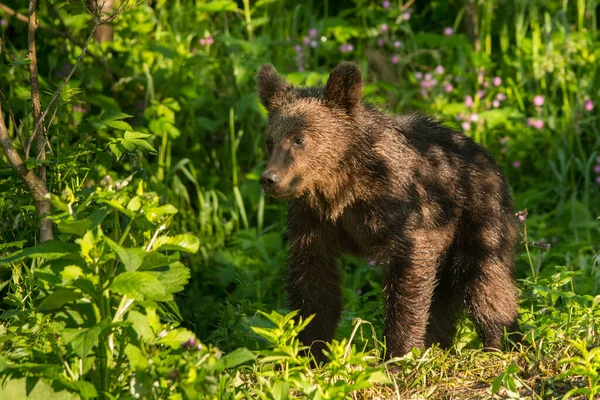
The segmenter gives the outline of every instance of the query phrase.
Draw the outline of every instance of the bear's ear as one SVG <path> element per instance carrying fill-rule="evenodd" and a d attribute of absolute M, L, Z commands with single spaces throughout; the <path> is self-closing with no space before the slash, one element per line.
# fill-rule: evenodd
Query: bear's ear
<path fill-rule="evenodd" d="M 342 62 L 331 72 L 324 90 L 324 99 L 327 103 L 339 107 L 351 112 L 361 99 L 363 86 L 361 71 L 356 64 L 349 62 Z"/>
<path fill-rule="evenodd" d="M 258 95 L 262 104 L 270 111 L 279 107 L 285 92 L 291 85 L 283 78 L 279 76 L 275 68 L 270 64 L 263 64 L 257 72 L 256 78 Z"/>

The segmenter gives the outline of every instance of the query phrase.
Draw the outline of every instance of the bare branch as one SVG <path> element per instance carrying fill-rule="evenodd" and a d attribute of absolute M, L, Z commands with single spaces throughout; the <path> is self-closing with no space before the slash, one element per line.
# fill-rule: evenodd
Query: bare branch
<path fill-rule="evenodd" d="M 36 208 L 40 222 L 40 240 L 43 242 L 53 239 L 52 221 L 44 216 L 50 213 L 51 209 L 49 201 L 43 198 L 47 192 L 46 181 L 46 166 L 43 162 L 45 159 L 46 132 L 43 130 L 36 135 L 34 131 L 33 137 L 37 138 L 38 159 L 42 160 L 42 163 L 38 169 L 38 177 L 24 166 L 28 173 L 22 176 L 29 188 L 36 204 Z M 41 115 L 41 103 L 37 65 L 37 60 L 35 35 L 38 25 L 36 16 L 37 0 L 30 0 L 29 5 L 28 48 L 28 57 L 31 62 L 29 66 L 32 104 L 34 120 L 37 126 L 43 126 L 43 118 Z M 31 178 L 32 175 L 35 179 Z"/>
<path fill-rule="evenodd" d="M 60 13 L 52 3 L 48 3 L 52 11 L 58 19 L 61 25 L 64 30 L 64 36 L 70 41 L 74 44 L 82 48 L 83 48 L 84 44 L 78 40 L 70 33 L 66 24 Z M 90 52 L 90 56 L 96 61 L 103 65 L 109 79 L 112 82 L 114 78 L 110 69 L 107 60 L 106 55 L 102 50 L 102 56 L 100 57 Z"/>
<path fill-rule="evenodd" d="M 95 23 L 94 24 L 90 33 L 75 64 L 67 75 L 63 80 L 60 85 L 55 91 L 53 96 L 49 102 L 41 116 L 40 120 L 36 122 L 36 124 L 32 136 L 35 136 L 38 131 L 41 127 L 42 122 L 47 115 L 53 103 L 56 101 L 64 87 L 68 82 L 81 62 L 86 53 L 90 43 L 99 24 Z"/>
<path fill-rule="evenodd" d="M 51 221 L 46 216 L 50 214 L 51 208 L 49 200 L 45 199 L 45 196 L 48 192 L 45 182 L 38 178 L 33 171 L 28 169 L 22 159 L 14 148 L 6 126 L 2 109 L 0 104 L 0 146 L 3 150 L 12 168 L 20 179 L 22 179 L 29 190 L 35 203 L 37 215 L 40 220 L 41 227 L 40 232 L 41 233 L 40 240 L 42 242 L 53 239 L 53 234 Z"/>
<path fill-rule="evenodd" d="M 7 14 L 11 16 L 13 16 L 18 20 L 25 23 L 28 23 L 29 21 L 28 17 L 15 11 L 9 7 L 1 3 L 0 4 L 0 10 L 2 10 Z M 46 26 L 40 25 L 39 28 L 52 33 L 59 36 L 64 36 L 66 35 L 62 32 L 58 31 Z"/>

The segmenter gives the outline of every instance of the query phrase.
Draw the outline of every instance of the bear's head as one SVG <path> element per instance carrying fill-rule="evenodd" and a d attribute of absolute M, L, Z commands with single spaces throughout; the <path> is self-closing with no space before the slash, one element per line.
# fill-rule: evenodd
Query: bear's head
<path fill-rule="evenodd" d="M 345 62 L 338 65 L 331 73 L 325 87 L 295 87 L 278 74 L 272 64 L 263 65 L 257 73 L 257 87 L 259 98 L 268 111 L 268 125 L 266 139 L 266 144 L 269 157 L 265 171 L 260 178 L 260 182 L 266 192 L 278 198 L 295 198 L 309 192 L 331 184 L 332 179 L 339 179 L 344 168 L 360 127 L 355 118 L 360 112 L 363 83 L 360 69 L 353 63 Z"/>

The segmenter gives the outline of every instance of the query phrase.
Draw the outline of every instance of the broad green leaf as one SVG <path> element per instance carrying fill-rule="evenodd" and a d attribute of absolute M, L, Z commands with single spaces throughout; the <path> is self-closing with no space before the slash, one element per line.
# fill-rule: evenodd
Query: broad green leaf
<path fill-rule="evenodd" d="M 172 205 L 168 204 L 163 206 L 157 207 L 149 207 L 145 208 L 145 214 L 147 220 L 153 223 L 156 223 L 165 216 L 173 215 L 177 213 L 178 209 Z"/>
<path fill-rule="evenodd" d="M 82 359 L 84 359 L 98 343 L 99 336 L 105 325 L 101 323 L 90 328 L 78 329 L 65 329 L 62 334 L 65 343 L 70 345 L 75 353 Z"/>
<path fill-rule="evenodd" d="M 191 332 L 186 329 L 182 328 L 178 328 L 168 332 L 165 336 L 161 337 L 157 342 L 158 343 L 166 345 L 174 349 L 180 348 L 183 343 L 191 339 L 195 339 L 195 335 Z"/>
<path fill-rule="evenodd" d="M 94 398 L 98 397 L 98 393 L 94 385 L 90 382 L 80 380 L 72 383 L 84 399 L 93 398 Z"/>
<path fill-rule="evenodd" d="M 130 129 L 130 131 L 126 131 L 124 134 L 124 138 L 127 140 L 138 139 L 145 139 L 152 136 L 153 135 L 149 134 L 140 132 L 131 131 Z"/>
<path fill-rule="evenodd" d="M 124 264 L 126 271 L 135 271 L 140 268 L 144 259 L 148 253 L 140 248 L 124 248 L 120 246 L 115 242 L 108 238 L 105 238 L 106 243 L 116 252 L 120 261 Z"/>
<path fill-rule="evenodd" d="M 130 211 L 134 212 L 138 211 L 141 207 L 141 198 L 138 196 L 136 196 L 132 198 L 131 199 L 127 205 L 127 209 Z"/>
<path fill-rule="evenodd" d="M 122 157 L 123 153 L 120 146 L 118 144 L 112 143 L 113 144 L 109 144 L 109 147 L 112 152 L 117 158 L 118 159 Z"/>
<path fill-rule="evenodd" d="M 134 370 L 145 370 L 148 366 L 148 357 L 143 354 L 141 350 L 137 347 L 129 343 L 125 349 L 125 353 L 128 359 L 131 366 Z"/>
<path fill-rule="evenodd" d="M 133 310 L 127 314 L 127 320 L 131 323 L 133 328 L 139 337 L 146 341 L 151 341 L 155 339 L 155 334 L 152 328 L 148 319 L 148 316 L 137 311 Z"/>
<path fill-rule="evenodd" d="M 70 219 L 68 220 L 59 220 L 56 224 L 60 232 L 70 234 L 74 234 L 80 236 L 84 236 L 86 232 L 92 225 L 92 221 L 88 219 L 76 220 Z"/>
<path fill-rule="evenodd" d="M 247 362 L 255 359 L 257 357 L 251 351 L 245 348 L 239 348 L 224 356 L 217 361 L 215 368 L 218 369 L 225 369 L 232 368 Z"/>
<path fill-rule="evenodd" d="M 0 251 L 12 247 L 16 247 L 22 249 L 24 244 L 28 241 L 24 240 L 21 240 L 21 241 L 12 242 L 4 243 L 0 243 Z"/>
<path fill-rule="evenodd" d="M 164 287 L 167 293 L 176 293 L 182 291 L 187 283 L 190 277 L 190 270 L 180 262 L 176 262 L 171 264 L 167 270 L 158 272 L 154 272 L 157 274 L 159 280 Z"/>
<path fill-rule="evenodd" d="M 104 251 L 104 243 L 103 239 L 104 237 L 102 228 L 99 226 L 89 231 L 81 239 L 75 240 L 80 246 L 81 252 L 88 262 L 96 263 L 102 255 Z"/>
<path fill-rule="evenodd" d="M 278 380 L 273 384 L 272 391 L 272 395 L 275 400 L 286 400 L 289 398 L 290 388 L 289 384 L 286 382 L 282 380 Z"/>
<path fill-rule="evenodd" d="M 0 265 L 16 262 L 26 258 L 34 258 L 57 259 L 69 254 L 79 252 L 79 246 L 71 243 L 65 243 L 57 241 L 48 241 L 38 245 L 20 250 L 1 260 L 0 261 Z"/>
<path fill-rule="evenodd" d="M 175 252 L 171 254 L 167 255 L 156 251 L 147 252 L 140 269 L 143 270 L 151 270 L 162 267 L 168 266 L 172 263 L 179 261 L 180 257 L 179 252 Z"/>
<path fill-rule="evenodd" d="M 0 398 L 7 400 L 19 400 L 23 399 L 34 400 L 74 400 L 79 399 L 79 395 L 65 390 L 55 391 L 52 386 L 44 380 L 37 377 L 26 377 L 28 378 L 10 379 L 8 380 L 5 385 L 0 385 Z"/>
<path fill-rule="evenodd" d="M 105 122 L 105 126 L 106 125 L 113 128 L 123 130 L 132 130 L 132 129 L 131 125 L 123 121 L 109 121 Z"/>
<path fill-rule="evenodd" d="M 155 274 L 151 272 L 139 271 L 133 272 L 124 272 L 116 277 L 110 286 L 111 289 L 120 294 L 125 295 L 136 300 L 141 301 L 147 300 L 166 301 L 170 300 L 173 297 L 167 293 L 164 287 Z"/>
<path fill-rule="evenodd" d="M 153 245 L 153 250 L 176 250 L 183 251 L 191 253 L 195 253 L 198 251 L 200 243 L 199 238 L 193 235 L 189 234 L 182 234 L 174 236 L 162 236 L 158 238 Z"/>
<path fill-rule="evenodd" d="M 141 149 L 147 150 L 152 152 L 156 152 L 156 151 L 149 142 L 146 141 L 142 139 L 128 139 L 127 142 L 132 143 L 136 148 Z M 124 140 L 123 145 L 125 142 Z"/>
<path fill-rule="evenodd" d="M 82 297 L 82 294 L 72 289 L 61 288 L 56 290 L 52 293 L 44 298 L 38 307 L 40 311 L 56 309 L 61 307 L 65 304 L 76 300 Z"/>

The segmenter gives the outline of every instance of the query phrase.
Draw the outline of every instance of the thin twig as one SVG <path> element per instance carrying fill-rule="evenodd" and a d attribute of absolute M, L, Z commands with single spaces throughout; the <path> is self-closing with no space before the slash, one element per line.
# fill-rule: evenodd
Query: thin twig
<path fill-rule="evenodd" d="M 129 0 L 125 0 L 114 13 L 102 19 L 97 12 L 95 15 L 93 10 L 87 2 L 85 3 L 88 10 L 92 15 L 94 22 L 92 29 L 82 49 L 81 53 L 77 59 L 75 64 L 63 81 L 59 87 L 55 90 L 54 94 L 43 113 L 41 115 L 41 119 L 36 124 L 33 133 L 34 137 L 41 126 L 41 122 L 47 115 L 51 106 L 58 97 L 64 87 L 68 82 L 81 62 L 86 53 L 92 38 L 98 26 L 103 24 L 112 22 L 119 14 L 135 6 L 136 3 L 129 5 Z M 103 8 L 104 3 L 102 5 Z"/>
<path fill-rule="evenodd" d="M 18 20 L 22 22 L 27 23 L 29 22 L 28 17 L 15 11 L 9 7 L 1 3 L 0 4 L 0 9 L 10 16 L 13 16 Z M 64 36 L 66 35 L 62 32 L 58 31 L 46 26 L 39 26 L 40 29 L 47 31 L 59 36 Z"/>
<path fill-rule="evenodd" d="M 99 25 L 95 23 L 94 24 L 90 33 L 83 48 L 81 53 L 67 76 L 63 80 L 46 107 L 46 108 L 42 114 L 40 120 L 38 120 L 35 126 L 32 136 L 36 136 L 37 133 L 41 126 L 42 122 L 47 115 L 53 103 L 56 101 L 64 87 L 68 82 L 81 62 L 87 51 L 87 49 L 96 30 Z M 28 146 L 26 154 L 30 153 L 29 152 L 29 148 Z"/>
<path fill-rule="evenodd" d="M 59 22 L 64 30 L 64 36 L 70 41 L 77 46 L 82 47 L 85 45 L 75 38 L 69 31 L 64 20 L 59 12 L 53 4 L 49 3 L 51 9 L 59 21 Z M 102 64 L 111 82 L 115 79 L 114 78 L 110 69 L 107 60 L 106 55 L 102 50 L 102 56 L 100 57 L 90 52 L 90 56 L 96 61 Z"/>
<path fill-rule="evenodd" d="M 41 226 L 49 225 L 50 229 L 45 231 L 40 229 L 41 234 L 40 241 L 52 240 L 53 236 L 51 221 L 46 216 L 50 214 L 51 208 L 49 200 L 45 199 L 45 196 L 48 192 L 45 182 L 38 178 L 33 171 L 28 169 L 16 150 L 14 149 L 12 141 L 8 134 L 8 130 L 6 126 L 2 109 L 0 103 L 0 146 L 3 150 L 9 163 L 18 176 L 23 180 L 30 192 L 35 203 L 37 213 Z"/>
<path fill-rule="evenodd" d="M 46 179 L 46 166 L 44 162 L 45 158 L 45 148 L 47 139 L 45 128 L 36 135 L 32 135 L 37 138 L 38 157 L 42 162 L 38 169 L 37 177 L 32 171 L 28 171 L 27 176 L 32 176 L 36 179 L 29 179 L 23 178 L 29 186 L 36 205 L 36 209 L 40 223 L 40 241 L 45 242 L 53 239 L 52 221 L 45 216 L 51 212 L 51 208 L 49 200 L 44 198 L 47 192 Z M 41 115 L 41 100 L 38 75 L 36 45 L 35 36 L 38 25 L 36 14 L 37 6 L 37 0 L 30 0 L 29 5 L 28 46 L 28 57 L 31 62 L 29 66 L 32 105 L 34 120 L 37 126 L 43 126 L 43 118 Z M 35 190 L 40 190 L 39 184 L 44 193 L 40 199 L 40 193 L 35 193 Z M 32 183 L 38 183 L 34 186 Z"/>

